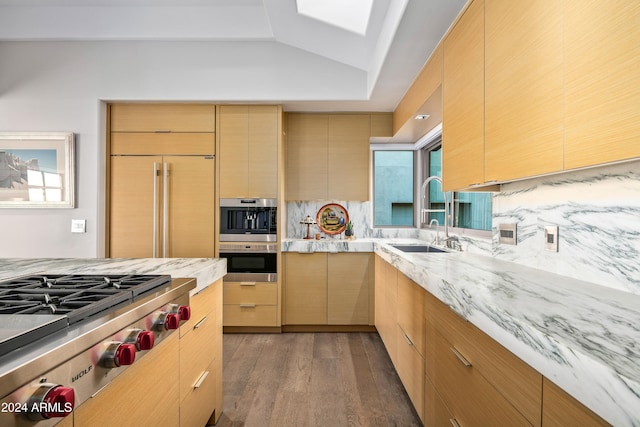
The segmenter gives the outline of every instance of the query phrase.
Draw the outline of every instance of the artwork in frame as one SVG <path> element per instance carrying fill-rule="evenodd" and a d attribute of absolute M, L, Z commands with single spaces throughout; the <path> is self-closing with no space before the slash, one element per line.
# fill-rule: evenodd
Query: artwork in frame
<path fill-rule="evenodd" d="M 74 208 L 74 133 L 62 132 L 0 132 L 0 208 Z"/>

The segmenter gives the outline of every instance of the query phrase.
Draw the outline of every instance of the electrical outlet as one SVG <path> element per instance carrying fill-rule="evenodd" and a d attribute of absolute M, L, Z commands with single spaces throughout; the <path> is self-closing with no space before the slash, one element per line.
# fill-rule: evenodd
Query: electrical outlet
<path fill-rule="evenodd" d="M 499 239 L 499 243 L 513 245 L 517 245 L 517 224 L 513 223 L 509 224 L 498 224 Z"/>
<path fill-rule="evenodd" d="M 72 233 L 85 233 L 86 231 L 86 220 L 82 219 L 72 219 L 71 230 Z"/>
<path fill-rule="evenodd" d="M 558 226 L 545 226 L 544 228 L 545 250 L 554 252 L 558 252 Z"/>

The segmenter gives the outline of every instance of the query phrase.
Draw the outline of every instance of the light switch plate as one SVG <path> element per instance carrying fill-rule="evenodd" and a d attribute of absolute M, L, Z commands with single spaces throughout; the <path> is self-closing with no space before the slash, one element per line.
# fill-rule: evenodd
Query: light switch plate
<path fill-rule="evenodd" d="M 71 230 L 72 233 L 85 233 L 86 231 L 86 220 L 82 219 L 72 219 Z"/>
<path fill-rule="evenodd" d="M 558 226 L 544 226 L 544 230 L 545 250 L 554 252 L 558 252 Z"/>

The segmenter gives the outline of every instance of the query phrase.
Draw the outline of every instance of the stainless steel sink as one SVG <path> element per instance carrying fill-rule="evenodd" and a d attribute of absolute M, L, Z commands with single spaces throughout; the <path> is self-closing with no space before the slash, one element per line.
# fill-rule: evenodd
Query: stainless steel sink
<path fill-rule="evenodd" d="M 437 253 L 447 253 L 447 251 L 445 250 L 428 245 L 412 244 L 407 244 L 403 245 L 391 245 L 391 246 L 404 252 Z"/>

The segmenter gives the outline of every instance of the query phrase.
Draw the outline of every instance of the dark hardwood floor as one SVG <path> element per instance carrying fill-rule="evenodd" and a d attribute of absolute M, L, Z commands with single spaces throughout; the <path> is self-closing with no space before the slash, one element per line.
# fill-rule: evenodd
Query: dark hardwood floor
<path fill-rule="evenodd" d="M 319 426 L 421 426 L 420 421 L 396 373 L 379 336 L 374 333 L 284 333 L 280 334 L 227 334 L 223 335 L 224 363 L 223 385 L 224 391 L 223 413 L 217 425 L 221 427 L 254 426 L 294 427 Z"/>

